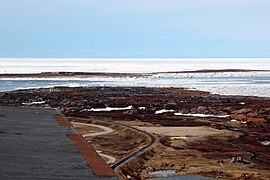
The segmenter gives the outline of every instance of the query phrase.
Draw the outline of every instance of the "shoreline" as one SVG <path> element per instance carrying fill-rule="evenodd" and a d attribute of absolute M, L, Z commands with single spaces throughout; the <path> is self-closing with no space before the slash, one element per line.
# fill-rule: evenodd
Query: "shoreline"
<path fill-rule="evenodd" d="M 51 88 L 52 87 L 80 87 L 107 86 L 122 87 L 126 86 L 135 87 L 152 87 L 167 88 L 171 87 L 178 88 L 183 88 L 188 90 L 209 92 L 213 94 L 237 96 L 252 96 L 269 98 L 270 94 L 268 93 L 269 85 L 270 70 L 264 70 L 232 69 L 220 70 L 214 69 L 210 70 L 188 71 L 156 73 L 110 73 L 102 72 L 98 73 L 92 72 L 45 72 L 41 73 L 15 74 L 0 74 L 0 91 L 2 92 L 25 89 Z"/>
<path fill-rule="evenodd" d="M 97 86 L 86 86 L 82 85 L 78 86 L 72 86 L 60 85 L 52 86 L 54 85 L 50 86 L 44 86 L 36 87 L 20 88 L 12 90 L 4 91 L 0 91 L 0 96 L 5 93 L 9 93 L 23 91 L 29 91 L 34 90 L 32 91 L 39 90 L 49 89 L 62 88 L 103 88 L 101 87 L 108 88 L 144 88 L 153 89 L 168 90 L 170 89 L 174 91 L 175 90 L 179 92 L 183 92 L 186 94 L 195 95 L 214 96 L 225 96 L 233 98 L 257 98 L 270 99 L 270 96 L 265 96 L 247 95 L 227 94 L 223 94 L 207 91 L 198 89 L 182 87 L 160 86 L 162 87 L 150 86 L 101 86 L 103 85 Z M 1 82 L 1 78 L 0 80 Z"/>
<path fill-rule="evenodd" d="M 233 72 L 231 73 L 241 72 L 245 73 L 246 72 L 270 72 L 270 70 L 262 70 L 242 69 L 213 69 L 207 70 L 209 69 L 203 69 L 205 70 L 184 71 L 169 71 L 159 72 L 139 73 L 128 73 L 122 72 L 124 73 L 104 72 L 65 72 L 67 71 L 59 72 L 51 72 L 31 73 L 14 73 L 0 74 L 0 79 L 11 78 L 62 78 L 69 77 L 80 78 L 101 77 L 143 77 L 155 75 L 160 74 L 177 74 L 198 73 L 226 73 Z"/>

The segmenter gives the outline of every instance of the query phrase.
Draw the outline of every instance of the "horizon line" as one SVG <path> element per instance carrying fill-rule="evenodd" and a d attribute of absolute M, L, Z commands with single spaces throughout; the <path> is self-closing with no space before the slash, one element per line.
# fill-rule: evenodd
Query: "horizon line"
<path fill-rule="evenodd" d="M 66 59 L 73 59 L 71 58 L 78 59 L 94 59 L 98 58 L 111 59 L 266 59 L 270 58 L 270 57 L 0 57 L 0 59 L 20 59 L 25 58 L 34 59 L 38 58 L 43 59 L 41 58 L 53 59 L 57 59 L 61 58 Z"/>

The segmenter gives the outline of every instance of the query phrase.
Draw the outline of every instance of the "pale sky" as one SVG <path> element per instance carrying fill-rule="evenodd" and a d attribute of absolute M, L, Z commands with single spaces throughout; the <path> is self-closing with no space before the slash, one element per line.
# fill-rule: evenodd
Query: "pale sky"
<path fill-rule="evenodd" d="M 0 0 L 0 57 L 270 57 L 270 0 Z"/>

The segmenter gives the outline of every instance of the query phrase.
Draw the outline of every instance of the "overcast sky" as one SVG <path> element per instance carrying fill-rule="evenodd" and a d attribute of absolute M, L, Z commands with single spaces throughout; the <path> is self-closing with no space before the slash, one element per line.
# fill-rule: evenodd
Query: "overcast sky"
<path fill-rule="evenodd" d="M 0 57 L 270 57 L 270 0 L 0 0 Z"/>

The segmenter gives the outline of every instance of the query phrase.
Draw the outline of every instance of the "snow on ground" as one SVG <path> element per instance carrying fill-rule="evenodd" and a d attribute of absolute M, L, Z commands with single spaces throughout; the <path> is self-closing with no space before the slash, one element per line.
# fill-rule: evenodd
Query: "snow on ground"
<path fill-rule="evenodd" d="M 41 102 L 34 102 L 26 103 L 22 103 L 22 105 L 29 105 L 27 106 L 31 105 L 35 105 L 44 104 L 47 102 L 43 101 L 39 101 Z"/>
<path fill-rule="evenodd" d="M 200 117 L 212 117 L 221 118 L 225 118 L 229 116 L 230 115 L 219 115 L 205 114 L 195 114 L 187 113 L 189 114 L 179 113 L 174 113 L 174 115 L 179 116 L 185 116 Z"/>
<path fill-rule="evenodd" d="M 174 110 L 170 109 L 171 110 L 164 109 L 163 109 L 156 111 L 155 114 L 161 114 L 169 112 L 174 112 Z"/>
<path fill-rule="evenodd" d="M 267 146 L 269 146 L 270 145 L 270 141 L 262 141 L 261 144 Z"/>
<path fill-rule="evenodd" d="M 133 108 L 132 104 L 131 106 L 123 107 L 113 107 L 99 108 L 94 108 L 81 110 L 84 111 L 88 111 L 99 112 L 114 111 L 125 110 L 129 110 L 133 109 Z"/>

